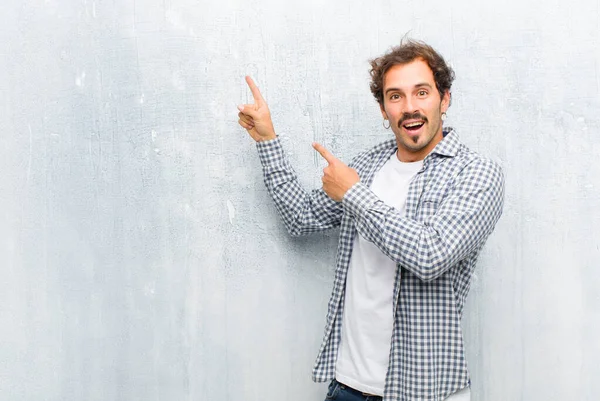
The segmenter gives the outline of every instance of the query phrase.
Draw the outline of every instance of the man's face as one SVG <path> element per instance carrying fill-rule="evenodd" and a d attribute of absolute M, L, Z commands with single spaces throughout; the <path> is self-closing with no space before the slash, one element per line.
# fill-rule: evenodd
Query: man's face
<path fill-rule="evenodd" d="M 443 138 L 441 114 L 446 111 L 449 105 L 450 94 L 446 92 L 442 99 L 436 87 L 432 71 L 424 60 L 417 59 L 409 63 L 391 67 L 384 76 L 383 94 L 384 104 L 380 105 L 383 117 L 389 119 L 391 128 L 395 134 L 398 147 L 398 156 L 401 161 L 410 162 L 424 159 Z"/>

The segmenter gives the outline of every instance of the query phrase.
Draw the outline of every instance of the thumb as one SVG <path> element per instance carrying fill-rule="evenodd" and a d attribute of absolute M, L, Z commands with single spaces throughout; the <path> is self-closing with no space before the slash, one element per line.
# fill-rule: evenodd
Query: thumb
<path fill-rule="evenodd" d="M 324 147 L 318 143 L 314 142 L 312 145 L 315 150 L 327 161 L 330 165 L 335 163 L 339 160 L 334 156 Z"/>
<path fill-rule="evenodd" d="M 255 105 L 244 104 L 246 105 L 238 105 L 237 107 L 240 112 L 253 118 L 253 119 L 258 117 L 258 114 L 254 106 Z"/>

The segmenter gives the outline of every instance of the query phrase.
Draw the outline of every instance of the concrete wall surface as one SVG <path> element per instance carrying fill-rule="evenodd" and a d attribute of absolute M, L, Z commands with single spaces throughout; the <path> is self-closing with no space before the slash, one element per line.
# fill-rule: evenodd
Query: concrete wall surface
<path fill-rule="evenodd" d="M 501 163 L 506 175 L 505 213 L 481 254 L 465 311 L 463 325 L 475 401 L 600 400 L 600 4 L 599 0 L 478 2 L 472 1 L 327 1 L 283 2 L 272 0 L 2 0 L 0 16 L 0 400 L 230 400 L 323 400 L 326 386 L 311 384 L 311 369 L 321 341 L 337 243 L 337 231 L 301 238 L 289 238 L 265 189 L 253 141 L 237 124 L 237 104 L 252 101 L 243 76 L 253 75 L 270 105 L 275 126 L 304 186 L 318 188 L 323 164 L 309 144 L 317 140 L 346 162 L 359 151 L 390 137 L 368 87 L 368 60 L 383 53 L 405 35 L 429 42 L 449 60 L 457 74 L 447 121 L 469 147 Z"/>

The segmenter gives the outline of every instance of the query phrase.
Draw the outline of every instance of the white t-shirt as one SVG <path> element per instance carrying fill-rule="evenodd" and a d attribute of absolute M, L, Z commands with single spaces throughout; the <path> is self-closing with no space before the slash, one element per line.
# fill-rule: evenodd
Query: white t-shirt
<path fill-rule="evenodd" d="M 394 317 L 393 308 L 393 290 L 397 267 L 395 263 L 385 255 L 372 243 L 356 234 L 347 278 L 342 328 L 342 337 L 336 365 L 336 380 L 365 393 L 383 396 L 386 375 L 388 367 Z M 423 165 L 423 161 L 407 163 L 400 162 L 395 152 L 376 174 L 370 188 L 383 202 L 403 212 L 410 182 Z"/>

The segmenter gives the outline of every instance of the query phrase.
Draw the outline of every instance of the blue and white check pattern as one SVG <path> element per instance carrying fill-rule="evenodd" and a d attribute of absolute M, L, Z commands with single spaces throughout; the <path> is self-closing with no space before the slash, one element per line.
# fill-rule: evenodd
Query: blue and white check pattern
<path fill-rule="evenodd" d="M 345 285 L 354 238 L 357 233 L 372 242 L 398 266 L 394 288 L 394 323 L 388 373 L 386 379 L 384 401 L 443 400 L 455 392 L 469 385 L 469 376 L 465 359 L 460 321 L 478 254 L 501 215 L 504 196 L 504 180 L 501 168 L 495 163 L 469 150 L 460 142 L 454 129 L 444 129 L 444 138 L 424 160 L 423 167 L 411 182 L 404 214 L 382 202 L 369 188 L 375 174 L 398 148 L 395 139 L 384 142 L 354 158 L 350 166 L 357 170 L 361 180 L 348 191 L 341 202 L 334 202 L 321 188 L 307 193 L 301 186 L 282 149 L 279 139 L 257 143 L 266 185 L 290 234 L 303 235 L 340 226 L 340 232 L 333 291 L 329 302 L 324 337 L 313 371 L 313 379 L 318 382 L 329 381 L 335 377 L 336 360 L 340 343 Z"/>

